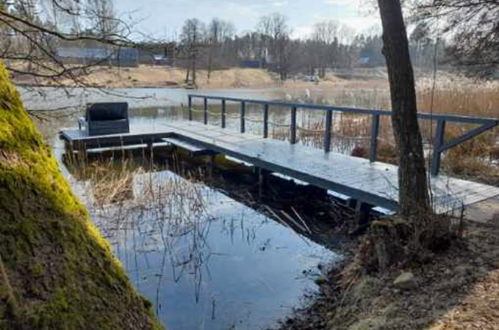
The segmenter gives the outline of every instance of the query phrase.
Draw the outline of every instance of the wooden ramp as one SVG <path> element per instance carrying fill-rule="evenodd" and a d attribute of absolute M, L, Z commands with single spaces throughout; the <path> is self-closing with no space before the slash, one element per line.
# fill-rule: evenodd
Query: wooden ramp
<path fill-rule="evenodd" d="M 340 193 L 369 204 L 392 210 L 396 210 L 398 198 L 397 166 L 379 162 L 370 162 L 369 160 L 331 152 L 327 153 L 322 150 L 297 144 L 290 144 L 286 141 L 267 139 L 247 133 L 243 134 L 193 121 L 169 121 L 164 124 L 155 124 L 155 128 L 136 127 L 132 125 L 130 134 L 123 134 L 89 137 L 76 130 L 68 130 L 61 132 L 61 138 L 75 148 L 81 147 L 90 148 L 115 146 L 116 147 L 132 144 L 150 144 L 163 141 L 168 137 L 195 146 L 201 150 L 209 150 L 230 156 L 271 172 L 279 173 L 322 188 Z M 443 213 L 494 197 L 499 195 L 499 188 L 487 185 L 440 175 L 431 178 L 433 204 L 436 212 Z"/>

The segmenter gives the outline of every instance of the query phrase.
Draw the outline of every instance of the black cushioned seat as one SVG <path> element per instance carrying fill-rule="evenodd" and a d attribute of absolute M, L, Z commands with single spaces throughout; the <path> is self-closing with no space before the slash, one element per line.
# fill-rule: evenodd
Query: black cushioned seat
<path fill-rule="evenodd" d="M 89 136 L 103 135 L 125 133 L 129 133 L 128 103 L 95 103 L 87 105 L 85 117 L 83 121 Z M 80 121 L 80 129 L 82 125 Z"/>

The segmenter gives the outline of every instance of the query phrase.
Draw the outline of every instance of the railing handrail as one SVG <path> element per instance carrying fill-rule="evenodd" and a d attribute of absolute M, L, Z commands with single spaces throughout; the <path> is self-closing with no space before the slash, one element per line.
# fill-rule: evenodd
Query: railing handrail
<path fill-rule="evenodd" d="M 196 94 L 188 94 L 188 97 L 217 100 L 223 100 L 231 102 L 244 102 L 247 104 L 255 104 L 277 106 L 292 108 L 293 107 L 309 109 L 313 110 L 334 111 L 354 113 L 370 115 L 391 116 L 393 111 L 387 110 L 363 108 L 340 106 L 321 105 L 302 103 L 295 103 L 275 101 L 270 101 L 229 97 L 215 96 Z M 497 119 L 485 117 L 474 117 L 449 114 L 418 112 L 418 118 L 428 120 L 441 120 L 465 123 L 486 124 L 494 123 L 499 126 L 499 118 Z"/>
<path fill-rule="evenodd" d="M 371 128 L 371 137 L 369 158 L 371 162 L 376 161 L 377 157 L 378 136 L 381 116 L 392 116 L 392 111 L 375 109 L 296 103 L 272 101 L 248 99 L 229 97 L 204 95 L 198 94 L 188 94 L 189 120 L 193 120 L 192 109 L 192 101 L 195 97 L 203 99 L 203 114 L 204 124 L 208 124 L 208 100 L 217 100 L 221 101 L 221 126 L 225 129 L 226 101 L 240 103 L 240 132 L 245 133 L 245 116 L 247 104 L 257 104 L 263 106 L 263 134 L 264 138 L 268 138 L 268 115 L 270 106 L 274 106 L 285 107 L 291 110 L 291 117 L 289 142 L 294 145 L 297 141 L 297 109 L 309 109 L 326 111 L 326 120 L 324 130 L 324 148 L 325 152 L 330 152 L 332 127 L 332 116 L 334 111 L 341 112 L 368 115 L 372 117 Z M 436 121 L 437 126 L 433 143 L 433 152 L 430 171 L 432 175 L 437 175 L 440 168 L 441 154 L 445 151 L 499 125 L 499 119 L 444 114 L 436 113 L 438 114 L 420 112 L 416 115 L 419 119 Z M 480 126 L 448 141 L 444 140 L 445 134 L 446 122 L 451 122 L 475 124 L 479 124 Z"/>

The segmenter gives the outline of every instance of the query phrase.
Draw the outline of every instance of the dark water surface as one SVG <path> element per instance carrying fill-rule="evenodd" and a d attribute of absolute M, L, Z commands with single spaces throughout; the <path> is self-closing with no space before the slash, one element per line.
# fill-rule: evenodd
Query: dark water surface
<path fill-rule="evenodd" d="M 336 254 L 296 233 L 291 229 L 226 196 L 199 183 L 192 183 L 167 170 L 153 173 L 135 174 L 129 184 L 129 199 L 119 205 L 110 204 L 97 208 L 92 202 L 92 186 L 91 182 L 77 181 L 74 186 L 86 200 L 94 220 L 99 228 L 112 244 L 115 254 L 122 263 L 137 289 L 153 303 L 156 312 L 168 329 L 257 329 L 275 326 L 278 319 L 283 318 L 299 305 L 303 294 L 317 290 L 313 280 L 320 274 L 319 266 L 339 259 Z"/>
<path fill-rule="evenodd" d="M 91 178 L 83 178 L 76 175 L 71 177 L 74 190 L 86 203 L 97 226 L 110 242 L 117 257 L 122 263 L 138 291 L 151 301 L 158 316 L 168 329 L 264 329 L 276 326 L 279 319 L 283 319 L 302 303 L 305 294 L 318 291 L 314 279 L 321 275 L 319 267 L 340 259 L 339 255 L 297 233 L 287 225 L 269 217 L 231 198 L 220 190 L 210 188 L 201 182 L 193 182 L 167 170 L 142 171 L 135 172 L 121 183 L 121 202 L 98 201 L 96 182 Z M 158 121 L 167 120 L 173 113 L 180 117 L 182 113 L 169 108 L 149 108 L 131 110 L 132 123 L 155 125 Z M 59 142 L 56 150 L 60 157 L 62 151 Z"/>

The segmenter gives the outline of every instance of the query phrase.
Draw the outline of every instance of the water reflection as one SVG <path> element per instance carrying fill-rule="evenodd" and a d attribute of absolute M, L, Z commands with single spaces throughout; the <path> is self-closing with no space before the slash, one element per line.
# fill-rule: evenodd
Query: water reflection
<path fill-rule="evenodd" d="M 169 329 L 254 329 L 270 327 L 290 312 L 307 290 L 315 290 L 313 275 L 319 275 L 318 265 L 338 259 L 337 255 L 306 238 L 297 234 L 289 227 L 277 222 L 218 191 L 212 189 L 200 182 L 192 182 L 170 171 L 146 171 L 137 169 L 130 178 L 128 172 L 120 172 L 111 177 L 102 172 L 94 171 L 92 175 L 81 175 L 77 184 L 80 192 L 85 191 L 84 195 L 95 222 L 110 241 L 117 256 L 140 292 L 152 301 L 160 318 Z M 99 187 L 101 182 L 107 182 L 107 188 Z"/>

